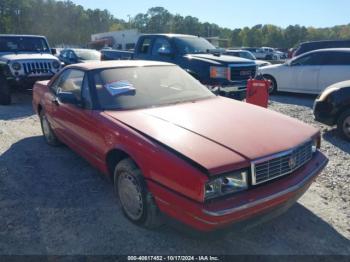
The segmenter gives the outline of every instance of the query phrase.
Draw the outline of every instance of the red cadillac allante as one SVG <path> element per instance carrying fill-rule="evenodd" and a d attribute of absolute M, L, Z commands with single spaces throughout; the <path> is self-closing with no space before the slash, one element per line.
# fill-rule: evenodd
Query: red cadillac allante
<path fill-rule="evenodd" d="M 36 82 L 33 94 L 33 107 L 40 117 L 44 139 L 51 145 L 66 144 L 113 180 L 116 193 L 124 213 L 128 219 L 137 224 L 153 227 L 160 223 L 160 214 L 164 213 L 198 230 L 209 231 L 254 218 L 268 217 L 280 210 L 286 209 L 302 195 L 329 161 L 320 151 L 320 135 L 318 130 L 294 119 L 266 109 L 214 95 L 205 87 L 177 66 L 168 63 L 137 61 L 114 61 L 79 64 L 66 67 L 50 81 Z"/>

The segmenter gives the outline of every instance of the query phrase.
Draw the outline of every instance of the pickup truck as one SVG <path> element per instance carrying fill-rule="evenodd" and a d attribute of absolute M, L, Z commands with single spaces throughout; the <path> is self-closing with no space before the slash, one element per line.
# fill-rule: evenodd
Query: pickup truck
<path fill-rule="evenodd" d="M 241 58 L 224 55 L 210 43 L 205 39 L 201 37 L 189 35 L 171 34 L 148 34 L 140 36 L 138 40 L 134 52 L 129 52 L 128 59 L 145 60 L 159 61 L 172 63 L 178 65 L 210 89 L 216 89 L 220 95 L 241 100 L 245 98 L 246 88 L 246 83 L 249 78 L 255 77 L 257 69 L 257 64 L 253 61 Z M 122 54 L 125 56 L 125 52 Z"/>

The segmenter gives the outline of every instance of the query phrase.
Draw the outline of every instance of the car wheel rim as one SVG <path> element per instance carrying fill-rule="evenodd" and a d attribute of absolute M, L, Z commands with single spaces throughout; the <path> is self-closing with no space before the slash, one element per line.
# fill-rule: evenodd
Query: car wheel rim
<path fill-rule="evenodd" d="M 119 175 L 118 184 L 118 192 L 121 203 L 125 211 L 130 218 L 136 221 L 136 220 L 140 219 L 143 213 L 143 205 L 141 189 L 138 182 L 135 177 L 127 173 L 123 173 Z"/>
<path fill-rule="evenodd" d="M 344 134 L 348 137 L 350 137 L 350 116 L 349 116 L 345 118 L 343 124 L 343 130 Z"/>
<path fill-rule="evenodd" d="M 51 137 L 51 132 L 49 124 L 45 116 L 43 116 L 42 121 L 42 126 L 44 135 L 47 140 L 50 141 Z"/>

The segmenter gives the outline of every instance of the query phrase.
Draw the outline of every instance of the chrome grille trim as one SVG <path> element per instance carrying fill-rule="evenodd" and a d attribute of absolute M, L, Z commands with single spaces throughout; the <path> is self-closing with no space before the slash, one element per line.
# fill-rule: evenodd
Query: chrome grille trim
<path fill-rule="evenodd" d="M 312 141 L 308 139 L 308 141 L 292 149 L 275 154 L 252 161 L 251 167 L 252 179 L 252 185 L 257 185 L 271 180 L 291 173 L 298 169 L 311 160 L 312 156 Z M 291 166 L 291 161 L 295 163 Z"/>
<path fill-rule="evenodd" d="M 247 80 L 255 77 L 257 69 L 257 66 L 254 64 L 230 64 L 229 67 L 229 76 L 231 81 L 238 81 Z M 247 75 L 241 75 L 242 70 L 243 71 L 250 71 L 251 73 Z"/>
<path fill-rule="evenodd" d="M 54 61 L 43 60 L 39 60 L 41 61 L 26 61 L 21 63 L 25 75 L 31 75 L 35 76 L 46 75 L 51 75 L 53 74 L 52 69 L 52 65 L 50 64 Z"/>

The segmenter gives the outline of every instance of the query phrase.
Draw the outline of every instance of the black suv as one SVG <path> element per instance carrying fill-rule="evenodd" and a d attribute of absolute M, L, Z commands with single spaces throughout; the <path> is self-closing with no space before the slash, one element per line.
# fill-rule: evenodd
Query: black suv
<path fill-rule="evenodd" d="M 35 81 L 40 80 L 49 80 L 54 74 L 60 70 L 61 64 L 58 59 L 51 52 L 51 50 L 45 37 L 41 36 L 27 35 L 0 35 L 0 104 L 7 105 L 11 103 L 11 95 L 12 87 L 16 86 L 22 88 L 27 88 L 32 86 Z"/>
<path fill-rule="evenodd" d="M 315 100 L 314 107 L 314 115 L 316 120 L 327 125 L 331 126 L 336 125 L 339 132 L 344 138 L 350 141 L 350 80 L 337 83 L 325 89 L 321 95 Z"/>
<path fill-rule="evenodd" d="M 301 43 L 296 49 L 296 50 L 293 54 L 293 56 L 298 56 L 307 52 L 320 49 L 335 48 L 350 48 L 350 40 L 326 40 L 324 41 L 313 41 Z"/>

